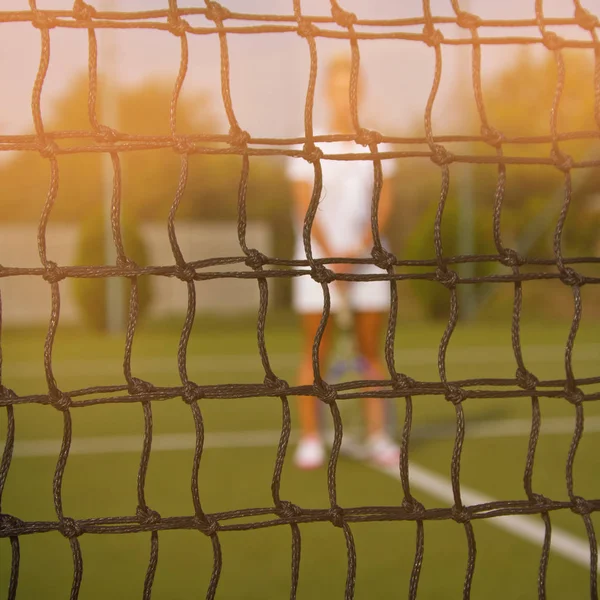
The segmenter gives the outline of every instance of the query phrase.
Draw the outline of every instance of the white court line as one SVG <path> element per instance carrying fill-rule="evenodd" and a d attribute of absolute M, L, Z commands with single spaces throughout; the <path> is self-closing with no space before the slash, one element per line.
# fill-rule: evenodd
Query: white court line
<path fill-rule="evenodd" d="M 143 436 L 139 435 L 105 436 L 73 437 L 69 455 L 103 454 L 141 451 Z M 280 430 L 254 430 L 254 431 L 206 433 L 204 448 L 272 447 L 278 443 Z M 466 422 L 466 439 L 476 438 L 485 439 L 528 436 L 531 428 L 531 421 L 527 419 L 504 419 L 479 422 Z M 16 440 L 13 453 L 14 457 L 39 457 L 56 456 L 60 450 L 61 442 L 60 438 L 52 439 Z M 194 449 L 196 440 L 195 434 L 191 433 L 153 434 L 152 451 L 172 451 Z M 572 435 L 574 428 L 574 419 L 559 417 L 543 418 L 540 435 Z M 453 423 L 430 427 L 414 428 L 410 439 L 453 439 L 455 434 Z M 600 432 L 600 417 L 593 416 L 585 419 L 585 434 Z M 0 452 L 4 447 L 4 440 L 0 440 Z M 293 434 L 291 440 L 295 441 Z"/>
<path fill-rule="evenodd" d="M 522 515 L 509 515 L 490 518 L 482 521 L 506 531 L 524 540 L 532 543 L 542 550 L 545 536 L 545 526 L 540 518 Z M 451 506 L 455 503 L 451 483 L 449 479 L 410 461 L 409 468 L 409 477 L 411 486 Z M 591 561 L 591 551 L 589 543 L 557 526 L 552 523 L 551 536 L 551 551 L 570 561 L 589 569 Z M 470 487 L 461 484 L 460 488 L 461 498 L 464 506 L 492 503 L 497 500 Z M 363 462 L 366 466 L 391 477 L 397 480 L 401 479 L 397 466 L 385 467 L 368 462 Z M 361 461 L 362 455 L 359 447 L 348 444 L 345 449 L 345 453 Z M 600 562 L 597 569 L 600 573 Z"/>
<path fill-rule="evenodd" d="M 143 441 L 143 435 L 106 436 L 73 437 L 69 455 L 107 454 L 132 452 L 141 453 Z M 266 430 L 265 431 L 227 432 L 206 434 L 204 448 L 231 448 L 272 447 L 278 444 L 280 432 L 276 430 Z M 13 457 L 40 457 L 57 456 L 61 446 L 61 439 L 40 439 L 36 440 L 15 441 Z M 196 437 L 194 433 L 177 433 L 175 434 L 154 434 L 152 440 L 152 452 L 163 451 L 173 451 L 195 449 Z M 4 448 L 4 439 L 0 444 L 0 448 Z"/>
<path fill-rule="evenodd" d="M 470 421 L 467 416 L 466 433 L 467 439 L 478 438 L 488 439 L 495 438 L 529 436 L 532 422 L 528 419 L 506 419 L 478 421 Z M 573 434 L 575 426 L 575 418 L 555 417 L 542 418 L 541 435 L 558 435 Z M 450 437 L 454 437 L 455 426 L 453 422 L 444 425 L 425 427 L 420 430 L 413 425 L 413 432 L 410 437 L 424 439 Z M 585 433 L 600 433 L 600 416 L 585 417 L 584 429 Z"/>
<path fill-rule="evenodd" d="M 533 517 L 512 515 L 510 516 L 500 516 L 483 520 L 489 524 L 495 526 L 535 545 L 542 550 L 545 534 L 545 527 L 542 521 Z M 589 543 L 574 535 L 552 524 L 551 537 L 551 551 L 560 555 L 570 561 L 581 565 L 589 569 L 591 555 Z M 410 481 L 412 486 L 443 502 L 454 505 L 454 498 L 450 480 L 412 462 L 409 467 Z M 496 500 L 491 497 L 483 494 L 465 485 L 461 485 L 461 498 L 465 506 L 490 503 Z M 400 477 L 397 467 L 387 468 L 369 464 L 369 466 L 400 481 Z"/>
<path fill-rule="evenodd" d="M 124 452 L 140 452 L 143 437 L 130 435 L 81 438 L 73 438 L 70 454 L 100 454 Z M 207 434 L 205 440 L 205 448 L 275 447 L 279 439 L 280 431 L 227 432 Z M 483 521 L 536 545 L 541 551 L 546 529 L 540 520 L 529 516 L 501 516 Z M 448 479 L 410 461 L 410 481 L 414 488 L 450 505 L 454 502 L 451 483 Z M 588 543 L 553 524 L 550 549 L 570 561 L 588 568 L 590 564 L 590 548 Z M 511 437 L 517 435 L 528 435 L 530 424 L 529 420 L 503 420 L 469 425 L 470 437 Z M 47 439 L 15 442 L 14 457 L 56 456 L 60 448 L 60 441 Z M 195 447 L 195 434 L 160 434 L 153 436 L 152 451 L 188 450 Z M 570 434 L 573 430 L 573 420 L 561 418 L 548 418 L 543 421 L 541 434 Z M 461 485 L 461 497 L 466 506 L 493 502 L 495 500 L 467 486 Z M 368 463 L 363 464 L 398 480 L 400 476 L 397 467 L 381 467 Z M 600 432 L 600 417 L 591 417 L 586 420 L 585 427 L 588 432 Z M 422 430 L 420 434 L 417 430 L 412 437 L 452 437 Z M 345 453 L 352 455 L 352 445 L 346 445 Z M 360 459 L 360 454 L 355 452 L 355 457 Z"/>
<path fill-rule="evenodd" d="M 230 373 L 234 367 L 236 372 L 253 372 L 261 369 L 259 355 L 250 354 L 205 354 L 188 355 L 187 359 L 188 369 L 195 371 L 223 373 Z M 481 365 L 495 363 L 511 364 L 515 361 L 510 348 L 503 349 L 497 346 L 449 347 L 446 364 L 460 364 Z M 122 364 L 112 358 L 54 360 L 53 365 L 57 371 L 69 371 L 78 376 L 122 374 Z M 395 352 L 397 368 L 402 371 L 407 367 L 421 366 L 429 364 L 437 364 L 437 348 L 416 348 L 408 350 L 399 349 Z M 522 348 L 526 363 L 560 362 L 564 360 L 564 346 L 554 345 L 533 345 Z M 43 375 L 43 365 L 41 360 L 11 361 L 4 360 L 4 373 L 8 379 L 33 377 Z M 176 360 L 167 360 L 163 357 L 133 357 L 133 368 L 135 372 L 169 373 L 177 374 Z M 583 343 L 574 345 L 574 357 L 576 362 L 600 362 L 600 343 Z M 289 368 L 298 366 L 300 354 L 290 353 L 272 354 L 271 361 L 278 368 Z"/>

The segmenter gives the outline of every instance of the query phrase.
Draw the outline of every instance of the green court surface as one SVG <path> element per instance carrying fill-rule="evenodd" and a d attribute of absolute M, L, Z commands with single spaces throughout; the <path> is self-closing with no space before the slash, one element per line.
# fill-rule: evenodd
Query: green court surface
<path fill-rule="evenodd" d="M 200 469 L 200 495 L 207 513 L 273 505 L 270 488 L 281 418 L 281 401 L 276 398 L 200 401 L 208 438 Z M 65 515 L 83 518 L 135 515 L 137 503 L 136 488 L 144 420 L 140 404 L 114 404 L 72 409 L 74 444 L 66 468 L 62 493 Z M 461 483 L 475 492 L 499 500 L 526 499 L 523 482 L 532 401 L 524 399 L 468 399 L 464 404 L 467 432 L 462 458 Z M 52 487 L 63 416 L 51 406 L 22 405 L 15 408 L 17 442 L 2 501 L 2 511 L 25 520 L 55 520 Z M 223 570 L 216 598 L 278 599 L 290 596 L 291 533 L 288 525 L 250 531 L 222 532 Z M 153 403 L 154 443 L 146 485 L 147 504 L 163 517 L 193 514 L 191 482 L 194 425 L 190 409 L 180 398 Z M 198 317 L 188 351 L 189 378 L 201 384 L 262 382 L 263 376 L 257 350 L 255 324 L 251 318 L 220 319 Z M 537 598 L 537 576 L 541 547 L 493 524 L 498 518 L 473 521 L 478 551 L 471 598 Z M 358 557 L 356 595 L 358 599 L 405 598 L 414 557 L 416 525 L 409 522 L 352 523 Z M 150 550 L 150 533 L 101 535 L 85 534 L 80 538 L 84 567 L 80 599 L 141 598 Z M 62 390 L 125 382 L 121 370 L 123 337 L 103 337 L 60 326 L 52 358 L 56 380 Z M 152 598 L 173 600 L 205 597 L 212 566 L 211 540 L 197 531 L 171 531 L 159 533 L 159 558 Z M 448 348 L 448 378 L 514 377 L 515 365 L 510 336 L 510 316 L 492 323 L 459 324 Z M 347 563 L 343 532 L 328 522 L 301 525 L 302 544 L 298 598 L 343 598 Z M 57 532 L 22 537 L 18 599 L 68 598 L 72 576 L 70 544 Z M 464 527 L 452 521 L 425 522 L 425 553 L 418 598 L 461 598 L 467 555 Z M 566 459 L 574 428 L 574 407 L 564 400 L 541 398 L 542 430 L 534 471 L 534 491 L 556 500 L 568 500 L 565 475 Z M 455 407 L 439 397 L 415 397 L 410 457 L 415 466 L 448 479 L 454 438 Z M 179 384 L 176 355 L 181 323 L 141 324 L 134 341 L 133 374 L 159 385 Z M 43 330 L 8 330 L 3 334 L 4 384 L 21 394 L 44 393 Z M 338 472 L 338 504 L 343 507 L 400 504 L 403 498 L 399 480 L 358 461 L 341 457 Z M 437 381 L 437 349 L 445 324 L 413 322 L 398 326 L 396 357 L 397 369 L 419 380 Z M 522 339 L 525 363 L 541 379 L 564 378 L 564 348 L 570 321 L 523 322 Z M 586 429 L 574 462 L 575 493 L 589 499 L 600 498 L 600 402 L 585 403 Z M 273 370 L 292 383 L 298 359 L 299 335 L 296 317 L 278 312 L 269 316 L 266 334 Z M 590 598 L 590 566 L 552 549 L 547 580 L 549 599 Z M 288 456 L 283 474 L 281 497 L 305 508 L 328 506 L 326 471 L 297 472 Z M 600 322 L 584 319 L 574 348 L 573 365 L 577 379 L 600 374 Z M 582 518 L 568 510 L 551 513 L 553 531 L 574 535 L 584 548 L 589 547 Z M 9 540 L 0 540 L 0 598 L 6 598 L 11 563 Z M 412 493 L 428 508 L 451 505 L 415 480 Z M 1 412 L 1 437 L 6 436 L 6 412 Z M 600 532 L 600 514 L 592 516 L 597 536 Z M 398 400 L 398 419 L 403 419 L 404 403 Z"/>

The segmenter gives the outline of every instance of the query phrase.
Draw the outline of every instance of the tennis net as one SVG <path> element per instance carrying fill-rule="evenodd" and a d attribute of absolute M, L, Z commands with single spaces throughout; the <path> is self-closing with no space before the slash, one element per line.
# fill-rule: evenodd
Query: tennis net
<path fill-rule="evenodd" d="M 103 12 L 82 1 L 76 0 L 72 10 L 40 10 L 32 0 L 28 11 L 0 11 L 0 24 L 27 23 L 40 32 L 42 52 L 31 99 L 35 131 L 32 135 L 0 135 L 0 151 L 37 152 L 49 162 L 51 176 L 46 201 L 38 230 L 40 264 L 27 267 L 0 266 L 0 278 L 31 276 L 43 278 L 51 288 L 51 315 L 44 348 L 44 366 L 48 392 L 40 395 L 22 395 L 2 385 L 0 403 L 6 410 L 8 429 L 0 467 L 0 498 L 6 482 L 15 443 L 14 408 L 26 404 L 51 405 L 63 414 L 63 437 L 53 482 L 55 521 L 23 521 L 16 515 L 0 513 L 0 537 L 9 538 L 13 556 L 8 598 L 17 597 L 20 561 L 19 536 L 59 531 L 69 542 L 74 562 L 71 598 L 78 598 L 86 561 L 79 540 L 82 535 L 149 533 L 150 547 L 143 597 L 150 598 L 159 558 L 159 536 L 162 531 L 179 529 L 198 530 L 211 538 L 214 560 L 207 598 L 216 597 L 223 560 L 219 538 L 223 532 L 287 525 L 291 535 L 290 598 L 295 598 L 299 584 L 301 524 L 328 521 L 343 530 L 347 549 L 346 598 L 354 598 L 357 556 L 351 525 L 357 522 L 414 521 L 417 541 L 407 597 L 416 598 L 425 546 L 424 523 L 451 519 L 463 525 L 468 546 L 463 596 L 468 599 L 476 566 L 474 521 L 508 515 L 538 515 L 546 531 L 539 562 L 538 595 L 544 599 L 551 540 L 551 512 L 574 511 L 584 522 L 590 546 L 590 597 L 597 598 L 598 549 L 592 514 L 600 509 L 600 499 L 578 496 L 573 473 L 576 453 L 583 434 L 585 406 L 600 399 L 592 387 L 600 383 L 600 377 L 577 378 L 571 361 L 583 310 L 581 287 L 600 285 L 600 277 L 582 273 L 582 266 L 600 264 L 598 256 L 563 256 L 562 235 L 572 202 L 572 171 L 599 169 L 600 159 L 574 160 L 560 146 L 567 139 L 600 139 L 600 19 L 574 0 L 571 18 L 546 18 L 542 0 L 536 0 L 531 20 L 488 20 L 461 10 L 458 0 L 452 0 L 453 16 L 435 16 L 428 0 L 423 0 L 421 17 L 370 20 L 345 10 L 336 0 L 330 1 L 330 17 L 305 15 L 298 0 L 288 15 L 237 13 L 209 0 L 200 8 L 187 8 L 171 0 L 165 9 L 134 12 Z M 199 475 L 205 434 L 201 407 L 203 399 L 254 398 L 267 396 L 281 403 L 283 416 L 272 481 L 272 506 L 215 513 L 204 512 Z M 125 516 L 76 519 L 64 513 L 61 493 L 71 445 L 71 412 L 96 404 L 139 403 L 144 418 L 144 438 L 138 477 L 137 513 Z M 103 29 L 150 29 L 180 38 L 181 58 L 171 103 L 170 135 L 135 135 L 113 129 L 100 122 L 96 108 L 98 72 L 96 30 Z M 230 92 L 229 36 L 233 34 L 264 35 L 271 33 L 298 34 L 304 41 L 311 60 L 304 115 L 305 133 L 301 138 L 256 138 L 240 126 Z M 69 391 L 61 388 L 53 373 L 53 343 L 60 324 L 61 280 L 81 277 L 124 278 L 131 286 L 124 355 L 124 382 Z M 263 383 L 205 385 L 188 379 L 186 357 L 196 309 L 196 282 L 227 277 L 255 279 L 261 295 L 257 322 L 258 348 L 265 374 Z M 343 433 L 339 404 L 347 400 L 375 396 L 404 402 L 399 473 L 404 500 L 396 506 L 341 507 L 337 502 L 336 473 Z M 531 402 L 531 427 L 524 472 L 525 499 L 466 506 L 461 497 L 461 455 L 465 434 L 464 404 L 488 398 L 520 398 Z M 59 155 L 86 152 L 110 154 L 114 169 L 111 220 L 116 262 L 110 265 L 73 266 L 56 264 L 46 249 L 46 230 L 58 193 Z M 425 137 L 408 139 L 365 129 L 360 123 L 357 98 L 361 39 L 401 40 L 428 47 L 435 59 L 434 81 L 424 111 Z M 330 285 L 336 281 L 390 281 L 391 301 L 385 346 L 388 379 L 330 384 L 322 376 L 317 353 L 330 313 Z M 538 45 L 555 55 L 558 76 L 547 136 L 507 137 L 488 119 L 482 85 L 481 55 L 483 46 Z M 307 259 L 299 261 L 267 256 L 246 244 L 246 189 L 253 156 L 283 156 L 310 162 L 314 169 L 314 187 L 302 230 Z M 372 161 L 374 177 L 371 218 L 374 243 L 371 260 L 351 259 L 352 264 L 374 264 L 386 272 L 380 275 L 341 274 L 328 267 L 345 261 L 339 258 L 315 259 L 311 249 L 311 231 L 322 192 L 322 160 Z M 126 254 L 121 233 L 120 153 L 169 148 L 181 156 L 180 178 L 167 222 L 173 260 L 171 265 L 139 266 Z M 186 186 L 190 155 L 230 154 L 242 157 L 238 202 L 239 256 L 187 261 L 178 243 L 176 216 Z M 446 352 L 459 318 L 458 288 L 479 283 L 513 287 L 512 340 L 516 370 L 514 378 L 479 378 L 457 381 L 447 379 Z M 403 260 L 382 247 L 378 221 L 378 205 L 382 182 L 382 160 L 429 159 L 439 168 L 441 182 L 438 209 L 433 223 L 435 259 Z M 323 287 L 324 309 L 313 352 L 314 386 L 293 386 L 277 376 L 271 366 L 265 338 L 270 279 L 310 276 Z M 163 387 L 136 377 L 130 365 L 138 318 L 138 277 L 171 277 L 187 287 L 188 307 L 178 350 L 179 386 Z M 191 478 L 193 515 L 161 516 L 146 500 L 145 483 L 152 446 L 152 402 L 180 399 L 188 404 L 197 435 Z M 552 257 L 532 259 L 504 243 L 501 221 L 509 165 L 543 165 L 563 173 L 563 203 L 555 228 Z M 280 484 L 291 431 L 290 396 L 315 395 L 330 409 L 334 426 L 334 440 L 327 473 L 328 506 L 308 510 L 280 496 Z M 451 469 L 454 506 L 425 508 L 410 489 L 409 464 L 413 401 L 432 395 L 455 406 L 456 430 Z M 52 30 L 60 28 L 87 29 L 89 45 L 89 132 L 76 132 L 81 145 L 66 144 L 74 132 L 45 130 L 40 100 L 48 69 Z M 448 288 L 449 315 L 438 353 L 439 381 L 420 381 L 397 369 L 394 353 L 398 311 L 398 282 L 417 279 Z M 450 256 L 443 253 L 442 225 L 453 164 L 492 164 L 498 170 L 493 216 L 495 254 Z M 564 375 L 552 380 L 540 380 L 525 364 L 520 337 L 523 285 L 536 280 L 559 280 L 573 292 L 573 318 L 564 353 Z M 176 125 L 177 106 L 188 68 L 188 37 L 218 35 L 220 47 L 222 98 L 230 130 L 225 134 L 179 134 Z M 354 135 L 314 135 L 313 113 L 318 65 L 317 38 L 347 39 L 352 58 L 350 96 Z M 469 47 L 472 55 L 472 85 L 481 127 L 480 136 L 439 136 L 433 131 L 432 114 L 442 75 L 442 47 L 461 44 Z M 576 420 L 566 464 L 567 501 L 550 499 L 536 492 L 533 485 L 534 460 L 541 424 L 540 399 L 557 397 L 574 406 Z M 563 51 L 571 47 L 589 53 L 595 60 L 594 130 L 559 132 L 557 118 L 565 75 Z M 366 149 L 361 153 L 329 155 L 317 146 L 340 140 L 353 141 Z M 550 146 L 550 154 L 524 157 L 505 152 L 505 145 L 534 144 Z M 457 142 L 487 143 L 494 154 L 455 154 L 445 146 Z M 456 266 L 475 262 L 494 263 L 499 272 L 464 278 Z M 565 25 L 580 28 L 587 36 L 586 40 L 559 37 L 552 28 Z M 382 143 L 426 145 L 426 149 L 378 152 Z M 468 37 L 446 38 L 438 27 L 452 23 L 468 32 Z M 537 35 L 513 36 L 513 27 L 536 27 Z M 196 27 L 185 20 L 202 14 L 212 25 Z M 247 265 L 251 270 L 219 271 L 222 265 Z"/>

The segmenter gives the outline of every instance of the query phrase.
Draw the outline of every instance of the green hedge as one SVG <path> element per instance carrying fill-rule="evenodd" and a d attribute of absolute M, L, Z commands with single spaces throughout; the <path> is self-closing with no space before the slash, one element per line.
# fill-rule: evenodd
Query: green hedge
<path fill-rule="evenodd" d="M 74 293 L 78 306 L 86 324 L 93 329 L 99 331 L 105 331 L 107 327 L 106 316 L 107 278 L 79 278 L 74 280 Z M 89 266 L 106 264 L 105 255 L 104 230 L 104 223 L 101 215 L 97 212 L 90 212 L 81 224 L 76 260 L 76 264 Z M 146 246 L 134 221 L 122 219 L 121 231 L 124 245 L 127 256 L 140 265 L 146 265 L 148 261 L 148 255 Z M 151 283 L 149 277 L 138 277 L 139 318 L 143 317 L 151 303 Z M 130 279 L 120 279 L 122 294 L 122 308 L 125 319 L 128 314 L 131 289 Z M 108 232 L 111 237 L 113 232 Z"/>
<path fill-rule="evenodd" d="M 407 241 L 403 254 L 404 259 L 435 259 L 434 226 L 438 203 L 433 201 L 424 212 Z M 427 318 L 448 319 L 450 297 L 447 289 L 440 283 L 432 281 L 410 280 L 413 291 Z M 446 202 L 442 220 L 442 245 L 444 258 L 459 255 L 458 204 L 457 198 L 449 197 Z M 489 209 L 476 211 L 473 217 L 474 237 L 475 254 L 495 254 L 492 233 L 492 215 Z M 473 263 L 474 276 L 484 276 L 492 273 L 495 265 L 489 262 Z M 428 267 L 408 268 L 411 273 L 435 271 L 435 266 Z M 460 272 L 460 265 L 450 265 L 448 268 Z M 483 284 L 473 284 L 477 293 Z"/>

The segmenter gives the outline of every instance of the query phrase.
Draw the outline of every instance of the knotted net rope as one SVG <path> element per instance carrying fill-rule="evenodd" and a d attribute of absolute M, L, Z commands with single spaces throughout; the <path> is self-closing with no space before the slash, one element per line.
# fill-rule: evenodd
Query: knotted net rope
<path fill-rule="evenodd" d="M 583 309 L 581 287 L 600 284 L 600 280 L 576 269 L 600 263 L 599 257 L 563 257 L 562 234 L 572 201 L 572 170 L 599 170 L 600 158 L 578 162 L 564 152 L 560 142 L 577 139 L 600 140 L 600 19 L 574 0 L 572 18 L 546 18 L 542 0 L 532 0 L 534 18 L 522 20 L 487 20 L 461 10 L 458 0 L 452 0 L 453 17 L 432 15 L 429 0 L 423 0 L 422 17 L 369 20 L 347 11 L 333 0 L 329 17 L 303 15 L 300 0 L 295 0 L 289 15 L 234 13 L 216 2 L 205 0 L 203 8 L 186 8 L 171 0 L 165 9 L 134 12 L 103 12 L 80 0 L 76 0 L 72 10 L 38 10 L 35 0 L 29 0 L 30 11 L 0 11 L 0 24 L 28 23 L 39 31 L 41 46 L 39 68 L 32 91 L 33 135 L 0 135 L 0 151 L 38 152 L 50 165 L 50 183 L 38 230 L 40 265 L 23 268 L 0 266 L 0 277 L 41 276 L 51 288 L 51 315 L 44 348 L 44 364 L 48 393 L 27 396 L 0 385 L 0 405 L 7 410 L 7 436 L 0 466 L 0 501 L 9 470 L 15 442 L 14 407 L 27 404 L 50 405 L 63 414 L 64 429 L 53 482 L 55 521 L 26 521 L 0 511 L 0 537 L 10 538 L 12 553 L 8 598 L 17 596 L 20 560 L 19 537 L 58 530 L 69 542 L 73 558 L 72 599 L 78 597 L 85 561 L 78 538 L 85 535 L 147 532 L 150 540 L 149 558 L 142 596 L 150 599 L 159 557 L 160 531 L 180 529 L 197 530 L 210 538 L 215 559 L 206 598 L 215 598 L 222 566 L 221 533 L 286 525 L 291 531 L 290 598 L 295 598 L 299 582 L 301 523 L 330 522 L 344 532 L 347 550 L 346 599 L 353 598 L 357 557 L 351 526 L 353 522 L 412 521 L 416 530 L 415 554 L 407 597 L 416 598 L 424 552 L 424 523 L 433 520 L 453 520 L 464 527 L 468 551 L 463 593 L 468 599 L 476 564 L 476 541 L 472 521 L 507 515 L 537 515 L 546 526 L 538 573 L 538 598 L 545 598 L 553 511 L 573 511 L 583 520 L 590 545 L 590 598 L 597 598 L 598 547 L 591 514 L 600 509 L 600 500 L 578 496 L 573 474 L 576 453 L 583 434 L 585 406 L 600 399 L 590 386 L 600 384 L 600 377 L 577 378 L 571 360 Z M 198 479 L 204 443 L 202 399 L 254 398 L 267 396 L 282 403 L 282 425 L 273 474 L 271 506 L 208 514 L 203 510 Z M 138 476 L 137 506 L 129 516 L 75 519 L 63 511 L 62 484 L 71 446 L 71 412 L 95 404 L 140 403 L 144 421 L 144 437 Z M 101 123 L 97 114 L 97 29 L 154 29 L 180 38 L 181 57 L 170 108 L 170 135 L 132 135 Z M 240 128 L 230 95 L 229 34 L 261 35 L 287 32 L 304 38 L 311 61 L 304 116 L 305 137 L 290 139 L 257 138 Z M 63 391 L 52 373 L 53 342 L 60 322 L 60 281 L 73 277 L 127 278 L 131 288 L 125 344 L 123 383 Z M 226 277 L 255 279 L 261 295 L 257 319 L 258 349 L 265 374 L 263 383 L 204 385 L 187 378 L 186 352 L 195 317 L 196 282 Z M 376 396 L 405 402 L 399 471 L 404 500 L 396 506 L 340 507 L 336 495 L 336 472 L 343 432 L 338 404 L 348 399 Z M 460 465 L 465 431 L 464 403 L 487 398 L 520 398 L 531 403 L 531 427 L 524 471 L 525 498 L 466 506 L 461 497 Z M 114 171 L 111 220 L 116 262 L 109 265 L 83 266 L 58 265 L 46 250 L 46 228 L 59 191 L 59 155 L 98 151 L 110 155 Z M 357 93 L 360 57 L 359 39 L 403 40 L 427 45 L 435 57 L 435 75 L 424 113 L 425 138 L 392 137 L 360 126 Z M 330 285 L 335 281 L 390 281 L 391 303 L 384 350 L 389 379 L 331 384 L 322 378 L 317 352 L 330 314 Z M 494 127 L 487 116 L 481 81 L 481 46 L 541 45 L 554 55 L 558 72 L 548 135 L 510 138 Z M 310 236 L 322 190 L 322 162 L 326 160 L 367 160 L 373 163 L 372 229 L 373 241 L 372 260 L 353 259 L 352 263 L 372 263 L 386 271 L 380 275 L 339 274 L 327 266 L 345 261 L 340 258 L 315 259 L 312 254 Z M 246 244 L 246 190 L 251 161 L 254 156 L 284 156 L 307 161 L 314 167 L 313 193 L 302 230 L 307 260 L 296 261 L 267 256 Z M 240 256 L 187 261 L 178 243 L 175 218 L 186 187 L 189 156 L 196 154 L 230 154 L 242 157 L 237 213 Z M 167 222 L 173 261 L 170 265 L 139 267 L 125 252 L 121 232 L 121 152 L 171 148 L 181 157 L 180 177 Z M 514 378 L 485 378 L 451 381 L 446 376 L 446 352 L 459 317 L 458 286 L 484 283 L 513 286 L 512 341 L 516 370 Z M 429 159 L 438 167 L 442 181 L 434 229 L 434 260 L 400 260 L 381 245 L 377 211 L 382 181 L 382 160 Z M 322 285 L 324 301 L 322 319 L 314 341 L 312 386 L 291 386 L 271 369 L 265 338 L 270 278 L 311 277 Z M 179 279 L 187 287 L 188 306 L 178 349 L 179 386 L 165 388 L 134 376 L 130 365 L 138 314 L 137 280 L 141 275 Z M 564 178 L 563 202 L 553 238 L 553 256 L 543 260 L 519 254 L 503 242 L 501 222 L 508 165 L 546 165 L 560 170 Z M 145 482 L 152 446 L 152 403 L 179 399 L 189 405 L 197 442 L 191 472 L 191 515 L 166 517 L 152 509 L 145 495 Z M 305 509 L 280 496 L 280 482 L 291 430 L 289 396 L 317 396 L 331 411 L 335 435 L 327 472 L 329 505 L 321 509 Z M 435 282 L 449 290 L 449 317 L 438 352 L 439 381 L 419 381 L 397 370 L 394 352 L 398 305 L 397 282 L 414 278 Z M 452 403 L 456 413 L 455 443 L 450 467 L 454 506 L 425 508 L 412 492 L 408 477 L 413 400 L 433 395 Z M 457 163 L 497 165 L 497 179 L 493 216 L 495 255 L 446 256 L 443 252 L 441 231 L 452 166 Z M 573 318 L 564 353 L 564 376 L 553 380 L 540 380 L 524 363 L 520 337 L 523 284 L 535 280 L 559 280 L 573 292 Z M 58 28 L 87 29 L 89 45 L 89 131 L 46 131 L 40 101 L 49 63 L 52 30 Z M 188 38 L 215 34 L 220 42 L 221 92 L 229 127 L 228 134 L 179 134 L 175 115 L 188 68 Z M 350 94 L 354 135 L 313 135 L 313 110 L 317 72 L 317 38 L 321 37 L 349 40 L 352 60 Z M 472 55 L 472 85 L 481 127 L 479 136 L 435 136 L 432 125 L 432 112 L 442 75 L 442 46 L 469 45 Z M 535 455 L 541 424 L 540 398 L 561 398 L 575 408 L 575 426 L 566 462 L 567 501 L 557 501 L 535 492 L 532 481 Z M 558 132 L 557 116 L 565 80 L 564 49 L 575 48 L 588 52 L 594 59 L 594 131 Z M 455 268 L 464 262 L 490 261 L 506 269 L 500 273 L 463 278 Z M 466 141 L 487 143 L 496 150 L 492 155 L 453 154 L 443 144 Z M 366 148 L 362 153 L 328 155 L 315 144 L 350 139 Z M 505 144 L 550 144 L 550 155 L 521 157 L 504 153 Z M 563 39 L 551 30 L 558 25 L 578 26 L 587 39 Z M 427 150 L 378 152 L 382 142 L 427 145 Z M 454 23 L 471 37 L 446 38 L 437 26 Z M 538 35 L 513 36 L 511 27 L 537 27 Z M 201 14 L 212 24 L 195 28 L 185 18 Z M 252 270 L 218 271 L 221 265 L 246 265 Z M 84 141 L 74 146 L 63 143 L 74 136 Z M 494 29 L 494 37 L 479 34 Z"/>

